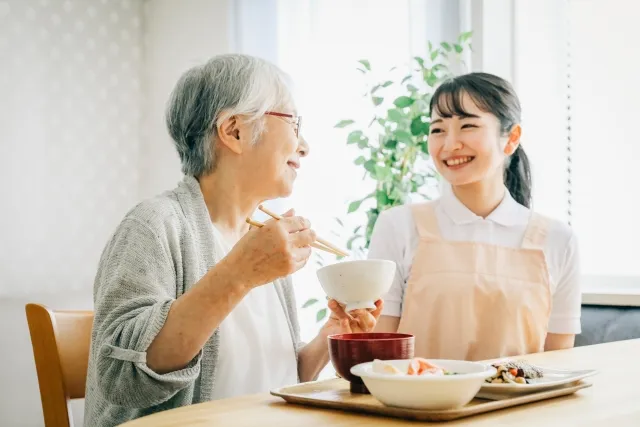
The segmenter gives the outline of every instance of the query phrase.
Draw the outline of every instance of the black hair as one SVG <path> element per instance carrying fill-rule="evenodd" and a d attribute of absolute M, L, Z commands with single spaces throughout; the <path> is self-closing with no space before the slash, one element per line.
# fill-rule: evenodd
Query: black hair
<path fill-rule="evenodd" d="M 521 120 L 521 108 L 519 100 L 512 85 L 504 79 L 489 73 L 475 72 L 452 78 L 444 82 L 437 88 L 430 101 L 430 114 L 436 112 L 440 117 L 449 118 L 453 116 L 467 117 L 471 114 L 463 109 L 463 95 L 467 94 L 479 109 L 497 117 L 500 123 L 500 134 L 508 134 L 514 125 L 519 124 Z M 517 149 L 510 157 L 504 171 L 504 182 L 512 197 L 519 203 L 529 208 L 531 207 L 531 200 L 532 184 L 529 160 L 523 148 L 519 144 Z"/>

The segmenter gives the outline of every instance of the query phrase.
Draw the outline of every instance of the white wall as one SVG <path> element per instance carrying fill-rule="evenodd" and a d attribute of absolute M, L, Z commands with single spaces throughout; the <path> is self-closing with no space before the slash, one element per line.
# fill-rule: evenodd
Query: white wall
<path fill-rule="evenodd" d="M 164 128 L 163 113 L 167 95 L 183 70 L 218 53 L 228 52 L 232 43 L 231 0 L 48 0 L 0 0 L 0 182 L 0 348 L 0 426 L 43 426 L 39 391 L 24 309 L 26 302 L 38 302 L 59 309 L 90 309 L 93 278 L 100 253 L 116 224 L 138 200 L 174 186 L 180 178 L 179 162 Z M 72 404 L 76 425 L 82 425 L 82 400 Z"/>
<path fill-rule="evenodd" d="M 141 100 L 140 84 L 142 4 L 136 0 L 112 2 L 69 0 L 34 1 L 6 0 L 0 3 L 0 180 L 0 361 L 0 424 L 4 426 L 42 426 L 40 399 L 23 304 L 31 300 L 63 308 L 88 308 L 91 304 L 91 285 L 100 253 L 114 226 L 137 198 L 139 131 Z"/>
<path fill-rule="evenodd" d="M 145 198 L 174 187 L 181 178 L 179 158 L 167 133 L 164 118 L 165 106 L 169 95 L 178 78 L 187 68 L 205 61 L 215 54 L 229 53 L 231 49 L 234 29 L 232 15 L 234 11 L 231 0 L 147 0 L 144 7 L 144 59 L 142 69 L 142 78 L 145 96 L 143 109 L 144 135 L 140 148 L 140 196 Z"/>

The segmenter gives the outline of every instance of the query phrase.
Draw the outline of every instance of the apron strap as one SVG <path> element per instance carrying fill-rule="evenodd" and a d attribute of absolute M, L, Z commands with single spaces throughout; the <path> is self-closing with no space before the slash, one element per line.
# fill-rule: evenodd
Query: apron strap
<path fill-rule="evenodd" d="M 543 250 L 546 243 L 549 226 L 549 219 L 536 213 L 532 213 L 532 214 L 523 239 L 522 248 L 527 249 L 538 249 Z"/>
<path fill-rule="evenodd" d="M 436 241 L 441 239 L 440 232 L 435 211 L 435 204 L 432 202 L 426 202 L 412 205 L 411 208 L 415 224 L 420 238 L 424 240 Z"/>

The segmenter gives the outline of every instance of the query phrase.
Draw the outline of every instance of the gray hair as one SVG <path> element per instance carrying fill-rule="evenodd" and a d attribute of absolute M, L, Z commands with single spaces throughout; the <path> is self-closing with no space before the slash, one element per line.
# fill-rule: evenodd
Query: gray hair
<path fill-rule="evenodd" d="M 279 108 L 295 108 L 289 77 L 272 63 L 259 58 L 238 54 L 227 54 L 214 57 L 205 64 L 191 68 L 182 75 L 171 94 L 166 113 L 166 124 L 180 157 L 184 174 L 197 177 L 208 174 L 214 170 L 216 162 L 214 149 L 218 126 L 231 116 L 244 115 L 248 122 L 253 122 L 253 142 L 257 141 L 264 128 L 263 116 L 265 112 Z"/>

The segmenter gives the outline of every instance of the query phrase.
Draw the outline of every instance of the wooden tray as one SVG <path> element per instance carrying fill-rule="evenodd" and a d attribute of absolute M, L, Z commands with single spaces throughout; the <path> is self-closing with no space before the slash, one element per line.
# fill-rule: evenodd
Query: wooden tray
<path fill-rule="evenodd" d="M 490 396 L 492 400 L 476 398 L 464 407 L 459 409 L 436 411 L 430 411 L 406 409 L 385 406 L 370 395 L 349 393 L 349 382 L 341 379 L 332 379 L 305 383 L 273 390 L 271 394 L 282 398 L 289 403 L 354 412 L 364 413 L 418 421 L 449 421 L 524 404 L 573 394 L 577 391 L 591 386 L 591 383 L 582 382 L 565 385 L 556 389 L 515 396 Z"/>

